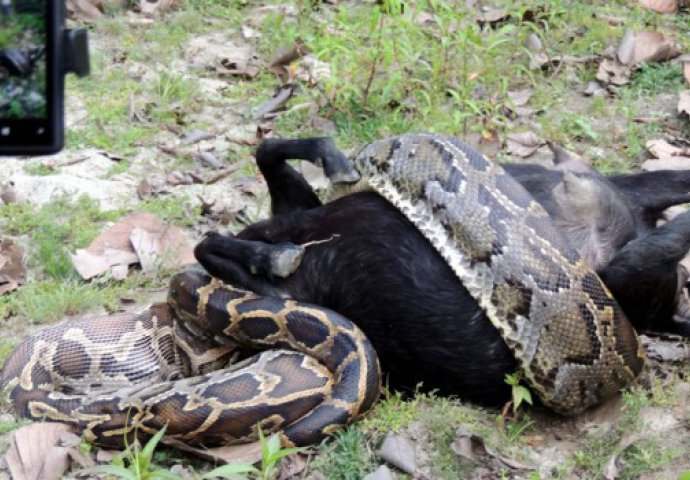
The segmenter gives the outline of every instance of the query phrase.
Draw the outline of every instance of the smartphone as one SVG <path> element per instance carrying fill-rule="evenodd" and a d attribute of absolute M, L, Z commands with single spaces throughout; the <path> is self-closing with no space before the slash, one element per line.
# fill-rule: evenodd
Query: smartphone
<path fill-rule="evenodd" d="M 64 133 L 64 61 L 63 57 L 64 27 L 63 0 L 0 0 L 0 155 L 37 155 L 54 153 L 62 149 Z"/>

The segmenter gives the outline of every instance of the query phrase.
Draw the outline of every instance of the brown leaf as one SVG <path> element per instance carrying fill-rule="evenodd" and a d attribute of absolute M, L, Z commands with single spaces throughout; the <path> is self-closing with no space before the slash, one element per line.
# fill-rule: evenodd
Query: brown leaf
<path fill-rule="evenodd" d="M 520 90 L 514 91 L 508 91 L 507 96 L 516 107 L 526 105 L 529 101 L 534 91 L 532 88 L 525 88 Z"/>
<path fill-rule="evenodd" d="M 79 250 L 72 256 L 72 263 L 83 278 L 88 279 L 104 273 L 113 267 L 130 265 L 141 261 L 135 247 L 132 242 L 132 232 L 137 229 L 147 233 L 136 233 L 135 238 L 142 243 L 138 245 L 145 257 L 144 262 L 150 268 L 152 260 L 147 256 L 151 253 L 146 247 L 148 242 L 154 242 L 158 249 L 154 252 L 157 262 L 166 267 L 180 266 L 195 262 L 192 249 L 185 234 L 179 229 L 160 220 L 150 213 L 135 213 L 124 218 L 100 235 L 85 250 Z"/>
<path fill-rule="evenodd" d="M 615 448 L 615 453 L 611 456 L 604 469 L 603 475 L 606 480 L 615 480 L 619 478 L 620 474 L 618 463 L 620 455 L 629 447 L 640 439 L 637 434 L 627 434 L 620 440 Z"/>
<path fill-rule="evenodd" d="M 278 474 L 278 480 L 289 480 L 295 478 L 300 478 L 299 475 L 306 470 L 307 465 L 308 455 L 297 453 L 286 457 L 282 460 Z"/>
<path fill-rule="evenodd" d="M 493 27 L 495 27 L 504 22 L 508 20 L 510 17 L 506 10 L 490 7 L 486 6 L 488 7 L 483 7 L 482 11 L 478 17 L 477 22 L 482 25 L 487 24 Z"/>
<path fill-rule="evenodd" d="M 184 232 L 178 228 L 161 222 L 160 229 L 148 230 L 141 228 L 132 229 L 130 240 L 142 267 L 142 271 L 146 273 L 154 271 L 159 267 L 165 267 L 172 268 L 189 264 L 196 262 L 192 248 Z"/>
<path fill-rule="evenodd" d="M 607 85 L 622 86 L 630 83 L 630 69 L 628 66 L 624 65 L 617 60 L 603 59 L 599 65 L 596 77 L 603 85 Z"/>
<path fill-rule="evenodd" d="M 239 179 L 233 183 L 233 188 L 238 189 L 244 193 L 254 197 L 257 197 L 262 194 L 266 193 L 266 186 L 264 182 L 254 177 L 245 176 Z"/>
<path fill-rule="evenodd" d="M 285 78 L 287 77 L 287 67 L 293 62 L 301 58 L 310 52 L 302 38 L 297 38 L 290 48 L 281 48 L 269 65 L 270 70 Z"/>
<path fill-rule="evenodd" d="M 80 249 L 70 256 L 73 265 L 82 278 L 86 280 L 104 274 L 112 268 L 119 265 L 123 265 L 127 266 L 138 262 L 139 258 L 135 253 L 128 250 L 106 248 L 99 254 L 94 254 L 85 249 Z"/>
<path fill-rule="evenodd" d="M 599 82 L 595 81 L 590 81 L 587 86 L 582 92 L 584 96 L 601 96 L 605 95 L 606 91 Z"/>
<path fill-rule="evenodd" d="M 682 148 L 671 144 L 665 140 L 661 139 L 654 139 L 648 141 L 645 146 L 649 152 L 657 158 L 662 158 L 672 156 L 681 156 L 685 154 L 690 154 L 689 152 Z"/>
<path fill-rule="evenodd" d="M 213 133 L 199 130 L 192 130 L 185 133 L 181 139 L 181 145 L 191 145 L 199 142 L 205 140 L 213 139 L 216 136 Z"/>
<path fill-rule="evenodd" d="M 47 422 L 26 425 L 12 432 L 9 450 L 4 458 L 13 480 L 56 480 L 60 479 L 69 466 L 68 457 L 68 447 L 61 446 L 60 439 L 65 432 L 71 432 L 71 428 L 66 424 Z"/>
<path fill-rule="evenodd" d="M 690 157 L 682 156 L 670 156 L 665 158 L 647 160 L 640 166 L 643 171 L 672 170 L 690 170 Z"/>
<path fill-rule="evenodd" d="M 215 462 L 224 463 L 255 463 L 261 459 L 262 447 L 260 442 L 206 449 L 197 448 L 175 439 L 163 439 L 162 443 L 186 452 L 191 453 L 203 459 Z"/>
<path fill-rule="evenodd" d="M 667 60 L 676 57 L 681 54 L 678 44 L 674 40 L 667 38 L 662 34 L 658 32 L 645 31 L 634 33 L 630 30 L 627 30 L 618 51 L 618 58 L 621 63 L 625 65 L 632 66 L 645 62 L 655 62 Z"/>
<path fill-rule="evenodd" d="M 218 169 L 222 167 L 222 162 L 210 151 L 198 151 L 194 153 L 194 158 L 202 164 L 213 169 Z"/>
<path fill-rule="evenodd" d="M 20 285 L 25 283 L 26 279 L 26 269 L 23 263 L 23 257 L 24 251 L 22 247 L 10 239 L 0 239 L 0 295 L 15 290 Z"/>
<path fill-rule="evenodd" d="M 690 116 L 690 90 L 686 90 L 679 93 L 679 99 L 677 107 L 677 110 L 680 115 Z"/>
<path fill-rule="evenodd" d="M 176 4 L 176 0 L 140 0 L 139 6 L 141 13 L 149 16 L 158 15 L 170 10 Z"/>
<path fill-rule="evenodd" d="M 661 13 L 676 13 L 678 9 L 678 4 L 677 0 L 640 0 L 640 4 L 644 7 L 655 11 Z"/>
<path fill-rule="evenodd" d="M 535 152 L 543 142 L 534 132 L 522 132 L 518 133 L 512 133 L 507 136 L 507 149 L 509 153 L 522 157 L 527 157 Z"/>
<path fill-rule="evenodd" d="M 456 438 L 451 445 L 451 450 L 461 457 L 471 461 L 476 461 L 488 455 L 488 453 L 483 439 L 479 436 L 464 430 L 458 429 Z"/>
<path fill-rule="evenodd" d="M 293 84 L 282 85 L 275 93 L 273 97 L 260 105 L 254 110 L 253 119 L 259 120 L 265 117 L 265 116 L 283 109 L 289 100 L 297 90 L 297 86 Z"/>
<path fill-rule="evenodd" d="M 93 21 L 103 16 L 103 14 L 99 8 L 101 4 L 101 0 L 66 0 L 66 7 L 70 17 L 71 18 L 82 21 Z"/>
<path fill-rule="evenodd" d="M 238 76 L 249 78 L 253 78 L 259 73 L 261 65 L 253 45 L 247 43 L 241 44 L 236 43 L 225 35 L 219 32 L 207 35 L 194 37 L 189 43 L 185 54 L 185 58 L 189 66 L 225 75 Z"/>
<path fill-rule="evenodd" d="M 648 357 L 659 362 L 685 364 L 690 361 L 690 344 L 688 344 L 687 338 L 681 337 L 680 338 L 668 337 L 662 334 L 662 336 L 640 335 L 640 340 Z"/>
<path fill-rule="evenodd" d="M 5 204 L 17 203 L 17 194 L 15 189 L 14 182 L 10 181 L 0 187 L 0 205 Z"/>

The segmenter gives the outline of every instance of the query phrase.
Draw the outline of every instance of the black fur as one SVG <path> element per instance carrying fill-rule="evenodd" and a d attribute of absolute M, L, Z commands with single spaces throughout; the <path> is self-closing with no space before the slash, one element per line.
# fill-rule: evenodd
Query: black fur
<path fill-rule="evenodd" d="M 371 339 L 392 387 L 414 389 L 420 382 L 426 388 L 488 404 L 499 404 L 507 400 L 511 391 L 504 381 L 505 374 L 515 372 L 516 362 L 495 328 L 434 248 L 401 213 L 378 195 L 360 192 L 322 206 L 304 180 L 284 163 L 287 158 L 303 158 L 317 163 L 341 165 L 342 159 L 330 150 L 315 156 L 311 140 L 275 140 L 261 146 L 257 156 L 262 171 L 266 176 L 273 202 L 274 218 L 250 226 L 236 237 L 209 236 L 196 247 L 197 260 L 213 274 L 230 283 L 267 295 L 288 296 L 334 309 L 357 323 Z M 644 181 L 646 174 L 594 179 L 598 199 L 615 204 L 595 207 L 600 218 L 578 220 L 586 230 L 585 241 L 598 250 L 611 253 L 598 271 L 635 326 L 647 328 L 661 326 L 674 329 L 673 314 L 684 280 L 677 275 L 677 263 L 690 245 L 690 216 L 653 231 L 653 224 L 664 208 L 685 198 L 690 172 L 684 172 L 681 180 L 675 174 L 655 172 L 653 178 L 673 179 L 673 186 L 656 188 Z M 223 254 L 237 242 L 254 241 L 260 257 L 264 243 L 300 243 L 328 240 L 308 246 L 299 269 L 286 279 L 272 279 L 248 274 L 252 255 Z M 506 167 L 558 221 L 564 210 L 553 194 L 564 181 L 564 173 L 532 165 Z M 599 236 L 601 224 L 610 229 L 609 235 Z M 644 200 L 635 192 L 646 184 Z M 252 242 L 237 244 L 242 249 Z"/>

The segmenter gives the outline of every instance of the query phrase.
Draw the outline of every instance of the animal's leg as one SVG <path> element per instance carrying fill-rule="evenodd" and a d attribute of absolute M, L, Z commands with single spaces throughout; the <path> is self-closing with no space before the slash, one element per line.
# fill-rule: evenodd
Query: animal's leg
<path fill-rule="evenodd" d="M 247 240 L 211 233 L 204 238 L 195 248 L 195 256 L 199 262 L 209 273 L 225 282 L 243 287 L 264 295 L 275 295 L 279 292 L 270 284 L 274 276 L 283 277 L 289 276 L 296 270 L 300 263 L 304 253 L 303 247 L 287 242 L 272 244 L 259 241 Z"/>
<path fill-rule="evenodd" d="M 322 138 L 296 139 L 269 139 L 262 142 L 256 153 L 257 164 L 267 183 L 271 199 L 272 213 L 277 215 L 299 210 L 311 209 L 321 205 L 320 201 L 305 179 L 286 162 L 288 159 L 305 160 L 323 167 L 326 174 L 332 181 L 356 181 L 358 177 L 349 160 L 339 151 L 330 138 Z"/>
<path fill-rule="evenodd" d="M 627 175 L 618 175 L 607 177 L 628 199 L 644 220 L 648 227 L 653 228 L 665 209 L 671 206 L 690 202 L 690 170 L 678 171 L 661 170 L 650 172 L 644 172 Z"/>
<path fill-rule="evenodd" d="M 663 331 L 678 331 L 686 334 L 690 333 L 690 322 L 687 318 L 687 311 L 679 311 L 684 309 L 684 305 L 678 303 L 686 282 L 686 275 L 679 271 L 678 263 L 687 254 L 690 247 L 690 211 L 680 215 L 661 227 L 657 228 L 625 245 L 609 264 L 598 272 L 601 277 L 636 328 Z M 675 311 L 674 325 L 660 325 L 657 319 L 672 319 Z"/>

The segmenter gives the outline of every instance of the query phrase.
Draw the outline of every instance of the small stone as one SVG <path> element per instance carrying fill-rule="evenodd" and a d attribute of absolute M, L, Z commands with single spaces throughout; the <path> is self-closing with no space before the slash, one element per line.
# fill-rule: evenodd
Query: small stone
<path fill-rule="evenodd" d="M 380 457 L 392 465 L 407 473 L 412 474 L 416 473 L 416 457 L 414 445 L 407 439 L 401 436 L 390 433 L 388 433 L 379 451 Z"/>
<path fill-rule="evenodd" d="M 393 476 L 391 470 L 385 465 L 381 465 L 373 472 L 365 476 L 363 480 L 393 480 Z"/>

